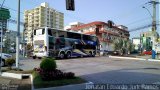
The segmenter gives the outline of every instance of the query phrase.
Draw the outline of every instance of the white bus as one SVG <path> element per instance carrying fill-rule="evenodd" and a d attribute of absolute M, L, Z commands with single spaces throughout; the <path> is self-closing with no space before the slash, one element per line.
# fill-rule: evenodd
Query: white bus
<path fill-rule="evenodd" d="M 52 29 L 53 28 L 44 27 L 46 28 L 41 28 L 34 30 L 33 41 L 34 49 L 33 56 L 34 60 L 36 58 L 41 58 L 45 56 L 46 57 L 55 57 L 63 59 L 64 58 L 78 57 L 89 56 L 95 56 L 97 51 L 98 48 L 99 50 L 99 42 L 97 37 L 95 36 L 87 35 L 78 33 L 70 32 L 62 30 Z"/>

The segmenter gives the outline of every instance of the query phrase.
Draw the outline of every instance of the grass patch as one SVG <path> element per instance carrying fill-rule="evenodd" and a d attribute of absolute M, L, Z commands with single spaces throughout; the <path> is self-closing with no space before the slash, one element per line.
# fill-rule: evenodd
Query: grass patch
<path fill-rule="evenodd" d="M 81 77 L 76 77 L 72 79 L 64 79 L 60 80 L 48 81 L 43 81 L 40 76 L 37 72 L 33 72 L 32 74 L 33 76 L 33 80 L 34 88 L 45 88 L 52 87 L 61 86 L 73 84 L 78 84 L 86 82 L 85 80 L 80 78 Z"/>

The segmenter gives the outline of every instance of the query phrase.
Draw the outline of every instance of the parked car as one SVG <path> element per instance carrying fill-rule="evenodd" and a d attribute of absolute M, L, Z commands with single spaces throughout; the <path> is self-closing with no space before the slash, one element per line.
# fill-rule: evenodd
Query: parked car
<path fill-rule="evenodd" d="M 148 55 L 152 55 L 152 50 L 145 50 L 144 49 L 143 54 Z"/>
<path fill-rule="evenodd" d="M 5 66 L 6 64 L 5 65 L 5 60 L 9 58 L 12 58 L 12 55 L 4 53 L 2 53 L 2 59 L 1 66 Z M 0 54 L 0 61 L 1 59 L 1 52 Z"/>

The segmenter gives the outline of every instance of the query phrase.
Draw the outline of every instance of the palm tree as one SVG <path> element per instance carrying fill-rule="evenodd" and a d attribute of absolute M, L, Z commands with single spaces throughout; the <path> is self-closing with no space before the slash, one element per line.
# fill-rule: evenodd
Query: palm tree
<path fill-rule="evenodd" d="M 133 43 L 130 41 L 129 40 L 127 45 L 128 53 L 129 55 L 130 53 L 130 52 L 134 51 L 134 47 L 135 47 Z"/>
<path fill-rule="evenodd" d="M 127 48 L 128 40 L 123 40 L 123 47 L 122 48 L 125 54 L 127 54 L 127 50 L 129 50 Z"/>
<path fill-rule="evenodd" d="M 115 41 L 114 39 L 114 44 L 113 45 L 114 51 L 119 51 L 120 55 L 123 55 L 123 40 L 121 39 L 116 39 Z"/>
<path fill-rule="evenodd" d="M 114 45 L 113 43 L 114 47 L 113 45 L 114 51 L 119 51 L 119 54 L 122 55 L 125 53 L 126 54 L 130 54 L 130 52 L 134 50 L 134 45 L 130 42 L 132 41 L 128 40 L 127 40 L 118 39 L 114 40 Z"/>

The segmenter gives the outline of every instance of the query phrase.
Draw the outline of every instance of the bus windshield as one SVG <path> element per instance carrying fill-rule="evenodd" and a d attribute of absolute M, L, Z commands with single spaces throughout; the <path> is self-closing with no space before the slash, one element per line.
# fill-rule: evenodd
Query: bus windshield
<path fill-rule="evenodd" d="M 34 30 L 34 35 L 43 35 L 45 33 L 45 29 L 36 29 L 38 30 Z"/>

